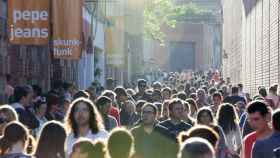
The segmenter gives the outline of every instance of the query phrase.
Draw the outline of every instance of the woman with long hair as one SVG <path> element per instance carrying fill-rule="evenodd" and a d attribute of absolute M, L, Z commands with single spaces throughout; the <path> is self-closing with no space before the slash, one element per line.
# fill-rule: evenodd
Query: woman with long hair
<path fill-rule="evenodd" d="M 227 158 L 227 153 L 228 149 L 227 148 L 227 144 L 224 133 L 221 127 L 218 126 L 212 112 L 210 108 L 206 107 L 202 107 L 204 108 L 200 108 L 197 114 L 197 124 L 201 125 L 205 125 L 213 129 L 218 133 L 220 138 L 218 143 L 217 150 L 217 154 L 216 152 L 217 157 L 222 158 Z"/>
<path fill-rule="evenodd" d="M 28 143 L 29 134 L 27 128 L 22 124 L 18 122 L 13 121 L 13 122 L 8 123 L 4 130 L 3 135 L 0 139 L 0 157 L 3 158 L 31 158 L 31 156 L 27 155 L 26 152 L 27 147 Z"/>
<path fill-rule="evenodd" d="M 66 137 L 66 132 L 62 124 L 56 121 L 52 121 L 47 123 L 43 126 L 38 141 L 37 150 L 36 148 L 35 156 L 38 158 L 65 158 L 64 146 Z"/>
<path fill-rule="evenodd" d="M 241 141 L 241 134 L 240 129 L 238 123 L 239 122 L 237 113 L 235 108 L 231 104 L 227 103 L 223 104 L 222 104 L 218 110 L 217 117 L 218 124 L 223 130 L 226 137 L 227 142 L 227 146 L 229 150 L 229 154 L 233 156 L 235 155 L 239 155 L 239 152 L 242 144 Z"/>

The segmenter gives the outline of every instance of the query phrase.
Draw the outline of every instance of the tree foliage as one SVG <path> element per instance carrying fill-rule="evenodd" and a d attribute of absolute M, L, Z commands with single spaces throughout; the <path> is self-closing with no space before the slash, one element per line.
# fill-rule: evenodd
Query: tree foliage
<path fill-rule="evenodd" d="M 149 2 L 146 6 L 144 10 L 144 31 L 145 37 L 159 41 L 162 44 L 164 44 L 164 40 L 166 36 L 164 32 L 162 32 L 161 28 L 162 26 L 166 26 L 171 28 L 175 28 L 177 23 L 177 19 L 180 17 L 185 16 L 194 16 L 203 14 L 204 11 L 195 4 L 193 3 L 189 3 L 182 5 L 178 5 L 174 3 L 174 0 L 150 0 Z"/>

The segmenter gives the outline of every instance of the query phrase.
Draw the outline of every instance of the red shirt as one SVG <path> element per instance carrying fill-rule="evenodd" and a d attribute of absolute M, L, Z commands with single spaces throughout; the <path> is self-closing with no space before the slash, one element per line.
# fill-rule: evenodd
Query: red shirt
<path fill-rule="evenodd" d="M 249 134 L 243 139 L 243 149 L 241 153 L 241 158 L 251 158 L 252 150 L 254 144 L 257 138 L 257 133 L 255 132 L 253 132 Z"/>
<path fill-rule="evenodd" d="M 111 108 L 109 112 L 109 115 L 113 116 L 117 121 L 119 127 L 120 125 L 120 116 L 119 111 L 116 107 L 112 106 L 111 107 Z"/>

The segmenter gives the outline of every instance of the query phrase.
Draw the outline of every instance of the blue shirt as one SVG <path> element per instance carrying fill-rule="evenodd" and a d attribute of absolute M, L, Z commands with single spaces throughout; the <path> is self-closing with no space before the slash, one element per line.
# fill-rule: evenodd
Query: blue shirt
<path fill-rule="evenodd" d="M 274 155 L 273 150 L 279 147 L 280 147 L 280 131 L 278 131 L 273 134 L 273 135 L 266 139 L 262 140 L 257 140 L 254 146 L 253 147 L 252 154 L 252 158 L 274 158 Z"/>

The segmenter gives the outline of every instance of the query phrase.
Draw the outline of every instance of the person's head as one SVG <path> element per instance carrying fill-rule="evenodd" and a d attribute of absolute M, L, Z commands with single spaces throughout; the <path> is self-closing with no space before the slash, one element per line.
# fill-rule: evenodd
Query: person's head
<path fill-rule="evenodd" d="M 109 154 L 111 157 L 112 158 L 129 158 L 132 154 L 132 149 L 134 145 L 134 139 L 131 133 L 127 130 L 123 128 L 115 128 L 111 133 L 108 139 L 108 143 L 107 145 Z"/>
<path fill-rule="evenodd" d="M 274 85 L 269 88 L 269 93 L 276 95 L 277 95 L 277 90 L 278 86 L 276 85 Z"/>
<path fill-rule="evenodd" d="M 238 95 L 239 92 L 239 88 L 237 86 L 233 86 L 231 89 L 232 93 L 232 95 Z"/>
<path fill-rule="evenodd" d="M 260 96 L 265 98 L 267 95 L 267 91 L 265 87 L 262 86 L 258 88 L 259 95 L 262 95 Z"/>
<path fill-rule="evenodd" d="M 74 100 L 82 97 L 88 99 L 90 98 L 90 95 L 87 91 L 83 90 L 79 90 L 78 92 L 74 94 L 73 99 Z"/>
<path fill-rule="evenodd" d="M 36 157 L 44 158 L 59 157 L 65 157 L 64 146 L 66 138 L 66 132 L 64 127 L 63 124 L 60 123 L 56 121 L 50 121 L 45 124 L 42 129 L 39 136 L 38 143 L 35 154 Z"/>
<path fill-rule="evenodd" d="M 169 104 L 170 100 L 165 100 L 163 103 L 162 111 L 161 112 L 161 116 L 165 118 L 168 118 L 169 116 Z"/>
<path fill-rule="evenodd" d="M 79 133 L 79 129 L 80 127 L 89 126 L 90 129 L 93 134 L 94 132 L 94 134 L 99 132 L 101 128 L 104 128 L 102 119 L 95 105 L 88 99 L 82 98 L 78 98 L 80 99 L 76 99 L 71 105 L 70 108 L 67 113 L 65 120 L 67 129 L 73 133 L 75 137 L 78 137 Z"/>
<path fill-rule="evenodd" d="M 136 112 L 139 114 L 141 114 L 142 109 L 143 105 L 147 102 L 144 100 L 138 100 L 136 104 Z"/>
<path fill-rule="evenodd" d="M 214 106 L 218 106 L 221 105 L 222 101 L 223 101 L 223 97 L 221 93 L 217 92 L 215 92 L 212 96 L 213 104 Z"/>
<path fill-rule="evenodd" d="M 15 110 L 9 105 L 1 105 L 0 108 L 0 136 L 2 135 L 3 131 L 3 130 L 8 123 L 13 121 L 17 121 L 18 120 L 18 116 Z"/>
<path fill-rule="evenodd" d="M 191 87 L 190 89 L 190 93 L 196 93 L 196 88 L 195 87 Z"/>
<path fill-rule="evenodd" d="M 106 148 L 105 144 L 101 141 L 92 142 L 91 140 L 83 138 L 83 139 L 78 140 L 73 146 L 73 151 L 70 156 L 70 158 L 106 158 Z"/>
<path fill-rule="evenodd" d="M 182 144 L 181 145 L 180 150 L 178 156 L 178 158 L 215 158 L 215 152 L 213 146 L 206 140 L 202 138 L 191 138 L 187 140 Z"/>
<path fill-rule="evenodd" d="M 158 110 L 156 106 L 154 104 L 150 103 L 145 103 L 143 107 L 142 108 L 141 118 L 144 125 L 154 125 L 155 122 L 158 114 Z"/>
<path fill-rule="evenodd" d="M 209 95 L 212 96 L 216 91 L 217 93 L 217 89 L 215 87 L 211 87 L 209 90 Z"/>
<path fill-rule="evenodd" d="M 116 93 L 111 90 L 106 90 L 102 92 L 101 96 L 105 96 L 109 97 L 112 101 L 115 101 L 116 97 Z"/>
<path fill-rule="evenodd" d="M 195 100 L 197 100 L 197 93 L 191 93 L 190 95 L 190 99 L 191 98 Z"/>
<path fill-rule="evenodd" d="M 21 147 L 23 153 L 25 153 L 27 146 L 28 138 L 29 136 L 27 128 L 22 124 L 18 122 L 14 121 L 9 123 L 8 123 L 4 129 L 3 135 L 1 136 L 0 141 L 0 156 L 6 155 L 8 151 L 14 149 L 12 148 L 16 145 L 19 147 Z"/>
<path fill-rule="evenodd" d="M 139 79 L 137 82 L 138 89 L 140 93 L 144 93 L 147 87 L 147 81 L 144 79 Z"/>
<path fill-rule="evenodd" d="M 109 97 L 103 96 L 101 96 L 97 98 L 96 105 L 98 109 L 102 115 L 107 116 L 109 114 L 111 106 L 112 106 L 112 101 Z"/>
<path fill-rule="evenodd" d="M 243 84 L 239 83 L 238 86 L 240 92 L 244 91 L 243 90 Z"/>
<path fill-rule="evenodd" d="M 275 111 L 272 116 L 272 122 L 273 128 L 275 131 L 280 132 L 280 109 L 279 109 Z"/>
<path fill-rule="evenodd" d="M 42 94 L 42 88 L 38 85 L 32 85 L 32 88 L 34 92 L 34 96 L 33 97 L 41 96 Z"/>
<path fill-rule="evenodd" d="M 117 87 L 114 89 L 114 93 L 115 91 L 117 101 L 122 102 L 126 102 L 124 101 L 128 100 L 128 95 L 126 91 L 123 87 Z"/>
<path fill-rule="evenodd" d="M 172 99 L 169 103 L 169 115 L 171 119 L 178 120 L 182 120 L 183 113 L 185 110 L 185 106 L 182 100 L 177 98 Z"/>
<path fill-rule="evenodd" d="M 163 100 L 167 100 L 171 98 L 172 93 L 171 88 L 167 87 L 166 87 L 162 89 L 161 92 Z"/>
<path fill-rule="evenodd" d="M 197 116 L 197 124 L 208 125 L 210 125 L 214 123 L 215 122 L 214 119 L 212 111 L 208 107 L 204 107 L 200 109 L 199 110 Z"/>
<path fill-rule="evenodd" d="M 154 82 L 152 85 L 152 86 L 154 90 L 158 90 L 161 91 L 162 85 L 161 83 L 157 81 L 158 82 Z"/>
<path fill-rule="evenodd" d="M 187 99 L 187 96 L 185 92 L 183 91 L 182 91 L 178 93 L 177 96 L 178 98 L 184 101 Z"/>
<path fill-rule="evenodd" d="M 14 93 L 14 102 L 16 102 L 20 103 L 24 106 L 28 106 L 28 105 L 32 99 L 33 95 L 32 89 L 30 87 L 26 86 L 17 86 L 16 88 L 15 86 Z"/>
<path fill-rule="evenodd" d="M 153 103 L 154 102 L 162 102 L 162 96 L 160 91 L 158 90 L 154 90 L 152 94 Z"/>
<path fill-rule="evenodd" d="M 188 102 L 190 107 L 190 115 L 193 116 L 197 113 L 198 109 L 197 105 L 195 100 L 191 98 L 186 99 L 186 102 Z"/>
<path fill-rule="evenodd" d="M 218 125 L 222 127 L 223 131 L 226 133 L 228 133 L 233 130 L 237 130 L 238 122 L 239 122 L 237 113 L 235 107 L 229 103 L 225 103 L 220 106 L 217 113 L 217 117 Z"/>
<path fill-rule="evenodd" d="M 47 104 L 47 112 L 52 112 L 56 111 L 59 107 L 59 96 L 53 93 L 49 93 L 46 98 Z"/>
<path fill-rule="evenodd" d="M 206 93 L 204 89 L 198 89 L 197 94 L 198 100 L 203 101 L 204 101 L 206 97 Z"/>
<path fill-rule="evenodd" d="M 126 89 L 126 91 L 129 96 L 133 96 L 137 94 L 136 93 L 133 89 L 129 88 L 130 89 Z"/>
<path fill-rule="evenodd" d="M 47 102 L 45 100 L 41 99 L 39 100 L 34 103 L 34 107 L 35 113 L 37 116 L 44 116 L 46 114 L 47 108 Z"/>
<path fill-rule="evenodd" d="M 133 101 L 129 100 L 128 100 L 124 102 L 123 109 L 126 113 L 131 114 L 135 112 L 136 112 L 136 106 Z"/>
<path fill-rule="evenodd" d="M 188 102 L 184 101 L 182 101 L 184 105 L 185 108 L 183 109 L 185 109 L 183 113 L 182 114 L 182 118 L 184 119 L 189 118 L 190 112 L 190 106 Z"/>
<path fill-rule="evenodd" d="M 189 138 L 197 137 L 205 139 L 209 141 L 214 148 L 216 147 L 218 142 L 220 138 L 218 133 L 213 129 L 207 126 L 201 125 L 197 125 L 191 128 L 186 132 L 181 132 L 179 136 L 178 137 L 180 143 L 182 143 Z"/>
<path fill-rule="evenodd" d="M 268 124 L 271 120 L 271 115 L 270 110 L 266 104 L 262 101 L 254 101 L 248 104 L 250 105 L 247 106 L 248 120 L 251 127 L 257 131 L 261 131 L 267 128 Z"/>

